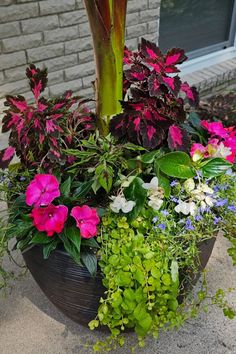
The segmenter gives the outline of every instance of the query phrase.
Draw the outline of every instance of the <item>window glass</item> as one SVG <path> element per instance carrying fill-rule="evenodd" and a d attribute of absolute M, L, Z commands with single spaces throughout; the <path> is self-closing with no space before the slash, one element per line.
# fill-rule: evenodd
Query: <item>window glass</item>
<path fill-rule="evenodd" d="M 218 44 L 222 44 L 222 48 L 230 45 L 229 41 L 232 18 L 232 14 L 234 5 L 234 0 L 162 0 L 161 3 L 159 40 L 159 46 L 164 50 L 174 46 L 179 46 L 189 52 Z"/>

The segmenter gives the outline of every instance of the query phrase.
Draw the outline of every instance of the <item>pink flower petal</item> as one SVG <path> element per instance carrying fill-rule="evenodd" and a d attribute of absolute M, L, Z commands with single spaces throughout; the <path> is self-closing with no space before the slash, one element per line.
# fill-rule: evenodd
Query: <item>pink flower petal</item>
<path fill-rule="evenodd" d="M 46 232 L 48 236 L 53 236 L 54 233 L 59 233 L 63 230 L 68 214 L 68 209 L 66 206 L 62 205 L 55 206 L 51 204 L 46 207 L 42 208 L 34 208 L 30 216 L 32 217 L 34 226 L 36 227 L 38 231 L 42 232 Z"/>
<path fill-rule="evenodd" d="M 26 201 L 27 205 L 31 206 L 33 205 L 37 207 L 38 206 L 43 206 L 48 205 L 56 198 L 60 196 L 59 183 L 55 176 L 48 174 L 39 174 L 34 177 L 34 178 L 30 183 L 26 191 Z"/>

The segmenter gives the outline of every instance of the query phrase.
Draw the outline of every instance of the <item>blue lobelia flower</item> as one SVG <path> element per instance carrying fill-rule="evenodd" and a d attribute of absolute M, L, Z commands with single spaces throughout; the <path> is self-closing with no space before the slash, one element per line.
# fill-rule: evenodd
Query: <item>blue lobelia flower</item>
<path fill-rule="evenodd" d="M 185 229 L 188 230 L 194 230 L 195 228 L 192 224 L 191 220 L 189 219 L 186 220 Z"/>

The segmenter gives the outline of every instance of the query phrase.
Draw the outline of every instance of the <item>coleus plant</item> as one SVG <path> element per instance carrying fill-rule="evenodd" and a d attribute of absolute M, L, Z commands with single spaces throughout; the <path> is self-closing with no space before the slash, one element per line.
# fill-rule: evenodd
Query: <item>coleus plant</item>
<path fill-rule="evenodd" d="M 5 168 L 7 167 L 15 154 L 19 157 L 22 165 L 26 168 L 32 167 L 34 168 L 41 167 L 47 171 L 51 171 L 58 166 L 66 164 L 70 164 L 74 160 L 64 155 L 63 149 L 75 147 L 78 139 L 85 138 L 94 130 L 94 115 L 83 105 L 89 100 L 83 100 L 78 97 L 72 96 L 72 91 L 65 92 L 62 96 L 55 99 L 47 98 L 41 95 L 45 88 L 47 83 L 47 69 L 41 70 L 34 65 L 30 65 L 26 70 L 26 74 L 29 80 L 30 87 L 35 100 L 34 104 L 29 104 L 23 96 L 7 96 L 5 103 L 7 110 L 4 111 L 5 115 L 2 121 L 2 133 L 10 132 L 9 141 L 9 147 L 0 152 L 0 167 Z"/>
<path fill-rule="evenodd" d="M 187 58 L 183 50 L 179 48 L 174 48 L 170 50 L 164 55 L 156 45 L 142 38 L 140 48 L 136 53 L 125 48 L 124 62 L 128 67 L 124 72 L 124 99 L 121 103 L 123 108 L 123 112 L 112 119 L 110 123 L 110 128 L 112 133 L 119 138 L 127 140 L 143 146 L 149 149 L 153 149 L 164 143 L 166 138 L 168 139 L 168 145 L 171 150 L 187 150 L 189 146 L 190 140 L 188 135 L 181 125 L 185 120 L 186 116 L 184 106 L 183 93 L 187 98 L 191 105 L 198 105 L 198 95 L 195 87 L 190 87 L 187 82 L 181 82 L 180 77 L 175 74 L 179 72 L 177 65 L 183 63 Z"/>

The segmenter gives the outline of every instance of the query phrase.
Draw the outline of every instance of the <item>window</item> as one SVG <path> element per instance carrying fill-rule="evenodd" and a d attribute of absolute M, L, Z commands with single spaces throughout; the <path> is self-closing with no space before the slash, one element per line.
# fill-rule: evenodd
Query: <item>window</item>
<path fill-rule="evenodd" d="M 161 5 L 160 18 L 159 45 L 162 50 L 166 50 L 171 47 L 176 46 L 183 48 L 187 52 L 189 57 L 193 58 L 232 46 L 234 42 L 235 34 L 236 12 L 236 0 L 162 0 Z"/>

